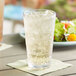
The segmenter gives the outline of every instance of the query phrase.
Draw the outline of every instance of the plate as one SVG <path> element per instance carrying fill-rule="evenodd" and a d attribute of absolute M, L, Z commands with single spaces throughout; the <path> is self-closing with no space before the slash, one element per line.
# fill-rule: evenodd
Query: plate
<path fill-rule="evenodd" d="M 55 45 L 53 46 L 60 46 L 58 47 L 63 46 L 71 46 L 76 45 L 76 41 L 72 41 L 74 42 L 56 42 L 52 43 Z M 19 33 L 21 37 L 25 39 L 25 34 L 23 29 L 22 31 L 19 32 L 21 33 Z"/>

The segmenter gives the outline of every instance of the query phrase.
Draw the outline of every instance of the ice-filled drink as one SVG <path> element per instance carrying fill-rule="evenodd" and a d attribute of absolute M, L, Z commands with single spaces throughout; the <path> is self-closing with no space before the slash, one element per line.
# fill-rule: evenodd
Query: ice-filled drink
<path fill-rule="evenodd" d="M 3 26 L 3 16 L 4 4 L 4 0 L 0 0 L 0 44 L 2 40 L 2 36 Z"/>
<path fill-rule="evenodd" d="M 25 36 L 26 42 L 27 52 L 28 66 L 32 68 L 39 68 L 48 67 L 50 65 L 52 56 L 53 42 L 54 31 L 55 23 L 56 13 L 50 10 L 43 10 L 45 9 L 41 10 L 38 10 L 34 9 L 36 10 L 30 9 L 32 10 L 25 10 L 24 14 L 24 18 L 25 32 Z"/>

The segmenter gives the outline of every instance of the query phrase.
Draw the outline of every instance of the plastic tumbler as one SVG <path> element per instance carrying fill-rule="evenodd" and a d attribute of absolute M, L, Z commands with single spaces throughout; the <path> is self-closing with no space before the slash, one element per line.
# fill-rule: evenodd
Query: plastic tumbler
<path fill-rule="evenodd" d="M 56 14 L 55 12 L 51 10 L 41 9 L 26 9 L 24 13 L 24 22 L 25 34 L 26 44 L 27 54 L 28 66 L 31 68 L 42 68 L 50 66 L 52 57 L 53 43 L 54 32 L 55 22 Z"/>

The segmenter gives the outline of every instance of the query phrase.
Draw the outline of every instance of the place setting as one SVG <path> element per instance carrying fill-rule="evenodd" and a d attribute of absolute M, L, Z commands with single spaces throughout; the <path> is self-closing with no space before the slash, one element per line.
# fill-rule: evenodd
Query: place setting
<path fill-rule="evenodd" d="M 30 76 L 46 76 L 69 76 L 73 75 L 76 76 L 76 54 L 76 14 L 76 1 L 70 0 L 48 0 L 20 0 L 0 0 L 0 56 L 0 76 Z"/>
<path fill-rule="evenodd" d="M 53 50 L 52 52 L 53 48 L 52 50 L 53 46 L 53 42 L 54 30 L 55 25 L 56 13 L 54 11 L 50 10 L 47 10 L 43 9 L 45 10 L 31 9 L 27 9 L 26 11 L 25 9 L 24 16 L 24 28 L 25 32 L 24 36 L 21 32 L 20 35 L 24 38 L 25 38 L 26 41 L 27 59 L 15 61 L 15 62 L 10 63 L 6 64 L 11 67 L 15 68 L 22 71 L 30 73 L 36 75 L 42 75 L 52 72 L 66 68 L 71 66 L 73 65 L 65 62 L 62 62 L 62 61 L 55 59 L 53 59 L 52 56 Z M 30 11 L 29 13 L 27 12 Z"/>

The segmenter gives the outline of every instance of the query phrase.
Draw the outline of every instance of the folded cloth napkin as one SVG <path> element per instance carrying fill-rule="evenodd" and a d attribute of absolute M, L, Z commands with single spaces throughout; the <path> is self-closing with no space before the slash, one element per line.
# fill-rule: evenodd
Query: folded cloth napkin
<path fill-rule="evenodd" d="M 60 61 L 61 60 L 52 59 L 51 62 L 51 66 L 47 67 L 48 68 L 35 69 L 29 68 L 27 64 L 27 60 L 20 60 L 13 63 L 11 63 L 7 64 L 7 65 L 22 71 L 26 72 L 40 76 L 39 75 L 47 74 L 45 73 L 47 73 L 56 71 L 62 69 L 66 68 L 73 65 L 71 65 L 71 64 Z"/>

